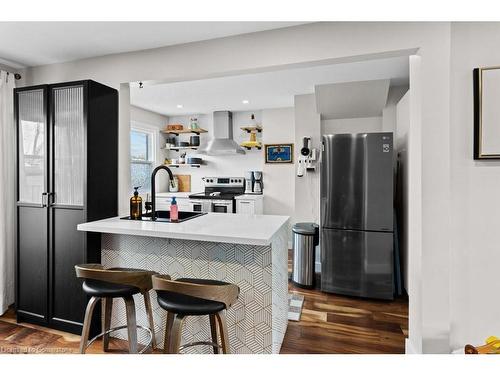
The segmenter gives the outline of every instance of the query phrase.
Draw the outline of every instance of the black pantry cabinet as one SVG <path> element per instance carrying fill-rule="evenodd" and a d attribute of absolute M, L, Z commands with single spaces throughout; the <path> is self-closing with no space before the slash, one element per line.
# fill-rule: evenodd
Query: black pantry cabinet
<path fill-rule="evenodd" d="M 118 139 L 118 94 L 116 90 L 91 80 L 19 88 L 14 90 L 14 100 L 17 131 L 17 243 L 16 308 L 18 320 L 46 326 L 80 335 L 87 299 L 75 275 L 74 264 L 100 262 L 100 233 L 77 232 L 77 224 L 117 215 Z"/>

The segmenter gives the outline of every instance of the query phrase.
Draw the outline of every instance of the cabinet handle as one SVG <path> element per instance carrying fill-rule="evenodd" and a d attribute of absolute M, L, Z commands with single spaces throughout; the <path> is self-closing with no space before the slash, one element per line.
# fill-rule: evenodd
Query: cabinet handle
<path fill-rule="evenodd" d="M 48 193 L 47 194 L 47 202 L 49 207 L 54 205 L 55 203 L 55 198 L 56 194 L 54 192 L 50 192 Z M 52 200 L 51 198 L 52 196 Z"/>
<path fill-rule="evenodd" d="M 240 204 L 249 204 L 252 202 L 248 201 L 240 201 Z"/>
<path fill-rule="evenodd" d="M 42 195 L 42 200 L 41 207 L 47 207 L 48 200 L 47 197 L 48 199 L 48 194 L 47 192 L 43 192 Z"/>

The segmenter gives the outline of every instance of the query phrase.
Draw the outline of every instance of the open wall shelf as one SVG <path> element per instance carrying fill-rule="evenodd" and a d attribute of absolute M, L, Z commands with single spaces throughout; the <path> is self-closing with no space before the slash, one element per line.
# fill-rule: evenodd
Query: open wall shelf
<path fill-rule="evenodd" d="M 162 133 L 167 134 L 176 135 L 178 136 L 180 134 L 195 134 L 199 135 L 202 133 L 207 133 L 208 131 L 204 129 L 200 128 L 198 129 L 193 129 L 173 130 L 161 130 Z"/>
<path fill-rule="evenodd" d="M 170 168 L 187 168 L 191 167 L 192 168 L 198 168 L 202 165 L 200 164 L 167 164 L 166 166 Z"/>
<path fill-rule="evenodd" d="M 178 147 L 174 146 L 169 148 L 163 147 L 160 149 L 165 150 L 181 151 L 184 150 L 198 150 L 199 146 L 188 146 Z"/>
<path fill-rule="evenodd" d="M 256 149 L 261 150 L 262 148 L 262 144 L 258 145 L 251 145 L 253 146 L 247 145 L 239 145 L 242 147 L 246 149 L 247 150 Z"/>
<path fill-rule="evenodd" d="M 246 131 L 248 133 L 254 132 L 258 132 L 258 133 L 262 132 L 262 126 L 258 125 L 259 126 L 251 126 L 241 127 L 241 130 Z"/>

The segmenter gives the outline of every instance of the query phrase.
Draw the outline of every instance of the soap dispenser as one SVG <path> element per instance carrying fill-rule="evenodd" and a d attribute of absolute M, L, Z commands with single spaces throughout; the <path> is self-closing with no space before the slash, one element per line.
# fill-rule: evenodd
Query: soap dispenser
<path fill-rule="evenodd" d="M 131 219 L 140 220 L 142 217 L 142 199 L 139 195 L 138 191 L 139 187 L 134 187 L 134 193 L 132 197 L 130 199 L 130 217 Z"/>
<path fill-rule="evenodd" d="M 175 197 L 172 197 L 170 209 L 170 222 L 178 222 L 178 208 L 177 204 L 176 199 Z"/>

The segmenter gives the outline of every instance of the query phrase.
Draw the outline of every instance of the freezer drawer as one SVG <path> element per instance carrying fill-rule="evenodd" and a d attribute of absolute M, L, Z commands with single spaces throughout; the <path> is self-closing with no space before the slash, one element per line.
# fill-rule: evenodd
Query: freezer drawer
<path fill-rule="evenodd" d="M 386 299 L 393 299 L 393 232 L 374 232 L 326 229 L 322 227 L 321 236 L 321 287 L 322 291 L 353 296 Z"/>

